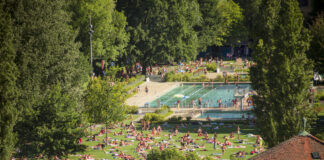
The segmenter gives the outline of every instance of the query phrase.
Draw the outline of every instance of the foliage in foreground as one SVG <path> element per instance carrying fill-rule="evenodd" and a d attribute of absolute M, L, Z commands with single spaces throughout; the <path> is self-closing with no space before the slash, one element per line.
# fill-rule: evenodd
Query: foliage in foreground
<path fill-rule="evenodd" d="M 257 118 L 257 126 L 260 130 L 261 135 L 268 144 L 271 147 L 296 135 L 302 130 L 302 117 L 306 117 L 308 122 L 314 119 L 315 114 L 308 101 L 309 95 L 310 79 L 312 66 L 310 65 L 305 53 L 309 46 L 310 38 L 305 28 L 303 28 L 303 16 L 298 5 L 298 2 L 294 0 L 278 1 L 269 1 L 262 1 L 258 17 L 259 20 L 255 26 L 254 37 L 254 42 L 253 46 L 254 50 L 253 58 L 257 65 L 250 67 L 251 80 L 253 89 L 258 93 L 253 97 L 254 103 L 254 113 Z M 310 123 L 308 123 L 307 129 L 309 129 Z"/>
<path fill-rule="evenodd" d="M 25 135 L 20 135 L 19 140 L 23 142 L 18 144 L 20 151 L 16 155 L 21 156 L 35 157 L 41 155 L 41 154 L 48 159 L 52 159 L 54 156 L 63 157 L 67 157 L 71 153 L 78 151 L 83 151 L 85 148 L 81 145 L 77 144 L 79 138 L 83 136 L 82 128 L 80 128 L 81 120 L 78 111 L 75 110 L 76 101 L 71 101 L 70 95 L 62 90 L 60 84 L 58 84 L 53 86 L 49 89 L 45 91 L 46 95 L 41 103 L 34 107 L 34 114 L 24 122 L 31 126 L 25 131 Z"/>
<path fill-rule="evenodd" d="M 307 56 L 314 61 L 314 70 L 322 74 L 324 73 L 324 55 L 323 57 L 324 49 L 324 12 L 320 14 L 316 17 L 316 18 L 312 25 L 310 27 L 311 34 L 313 37 L 310 44 L 310 49 L 308 52 Z"/>
<path fill-rule="evenodd" d="M 14 51 L 12 42 L 13 38 L 12 33 L 11 19 L 9 15 L 5 11 L 4 4 L 1 0 L 0 5 L 0 58 L 0 118 L 0 159 L 10 159 L 16 139 L 16 137 L 13 131 L 13 127 L 17 121 L 18 111 L 15 106 L 16 105 L 18 92 L 17 91 L 16 82 L 18 74 L 18 70 L 16 65 L 14 61 L 16 54 L 15 49 Z"/>
<path fill-rule="evenodd" d="M 117 59 L 124 51 L 125 53 L 125 48 L 129 40 L 129 36 L 126 32 L 125 27 L 127 23 L 126 18 L 123 13 L 119 12 L 115 9 L 115 0 L 97 0 L 93 1 L 85 0 L 73 0 L 71 4 L 71 9 L 74 14 L 73 19 L 73 23 L 72 25 L 74 29 L 80 29 L 77 39 L 82 43 L 81 51 L 85 53 L 90 53 L 89 34 L 89 21 L 91 15 L 91 22 L 93 26 L 93 41 L 92 41 L 94 57 L 100 57 L 104 59 L 108 59 L 113 61 Z"/>
<path fill-rule="evenodd" d="M 166 119 L 165 118 L 169 116 L 173 113 L 168 106 L 163 105 L 162 108 L 157 110 L 153 113 L 145 113 L 145 116 L 142 118 L 146 121 L 152 121 L 153 123 L 157 123 L 162 122 Z"/>
<path fill-rule="evenodd" d="M 18 151 L 15 156 L 31 158 L 42 155 L 47 159 L 51 159 L 55 156 L 64 157 L 68 154 L 80 149 L 77 143 L 77 139 L 81 137 L 81 132 L 78 127 L 81 123 L 80 116 L 82 105 L 81 98 L 83 94 L 83 90 L 82 85 L 86 80 L 89 69 L 84 57 L 79 50 L 80 45 L 76 40 L 76 34 L 70 25 L 71 23 L 71 14 L 66 10 L 68 6 L 69 2 L 65 0 L 58 0 L 54 1 L 46 0 L 18 0 L 14 1 L 6 1 L 6 5 L 11 15 L 13 23 L 14 46 L 16 51 L 16 57 L 15 61 L 20 73 L 16 83 L 20 94 L 16 106 L 20 113 L 13 132 L 17 133 L 18 139 L 16 146 Z"/>
<path fill-rule="evenodd" d="M 130 35 L 130 42 L 127 48 L 127 53 L 123 57 L 123 61 L 133 63 L 134 65 L 135 59 L 143 65 L 143 72 L 146 72 L 146 67 L 151 66 L 156 63 L 167 63 L 170 61 L 184 59 L 190 59 L 194 58 L 198 47 L 198 36 L 194 29 L 195 25 L 199 24 L 201 18 L 199 10 L 199 5 L 196 0 L 185 1 L 175 0 L 145 0 L 141 1 L 118 1 L 117 7 L 121 10 L 123 10 L 127 18 L 128 22 L 127 30 Z"/>
<path fill-rule="evenodd" d="M 158 150 L 159 149 L 154 149 L 149 152 L 147 156 L 147 160 L 210 160 L 213 158 L 206 157 L 202 159 L 196 154 L 194 153 L 187 153 L 185 154 L 181 152 L 174 148 L 172 149 L 166 149 L 162 151 Z"/>
<path fill-rule="evenodd" d="M 116 82 L 111 82 L 106 79 L 101 79 L 100 77 L 94 79 L 89 82 L 84 99 L 85 108 L 84 113 L 89 121 L 89 122 L 94 123 L 101 123 L 110 124 L 108 123 L 119 121 L 124 119 L 125 111 L 124 103 L 126 95 L 126 91 L 122 82 L 114 81 Z"/>

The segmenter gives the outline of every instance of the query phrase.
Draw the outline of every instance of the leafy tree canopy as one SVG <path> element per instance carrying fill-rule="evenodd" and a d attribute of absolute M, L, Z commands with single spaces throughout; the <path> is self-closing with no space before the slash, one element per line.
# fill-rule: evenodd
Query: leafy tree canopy
<path fill-rule="evenodd" d="M 53 159 L 55 156 L 62 157 L 67 157 L 71 153 L 84 150 L 86 148 L 84 146 L 80 146 L 77 142 L 78 139 L 84 135 L 80 127 L 81 121 L 78 111 L 76 111 L 76 102 L 71 100 L 69 94 L 61 90 L 61 85 L 58 83 L 57 85 L 53 85 L 52 87 L 45 91 L 47 93 L 43 101 L 39 105 L 35 106 L 34 111 L 34 115 L 25 121 L 30 125 L 28 129 L 29 130 L 25 130 L 25 135 L 20 135 L 19 139 L 21 143 L 17 143 L 20 150 L 17 155 L 32 157 L 40 156 L 41 154 L 49 159 Z"/>
<path fill-rule="evenodd" d="M 130 42 L 127 53 L 124 57 L 126 62 L 134 62 L 128 59 L 128 55 L 136 54 L 138 58 L 137 60 L 143 64 L 144 70 L 148 66 L 157 63 L 167 63 L 174 60 L 189 59 L 194 58 L 197 52 L 198 44 L 198 38 L 196 33 L 192 27 L 200 23 L 201 17 L 198 3 L 194 0 L 185 1 L 181 0 L 148 0 L 140 1 L 120 1 L 118 4 L 118 8 L 124 11 L 129 23 L 128 30 L 130 34 Z"/>
<path fill-rule="evenodd" d="M 126 32 L 125 27 L 127 25 L 126 18 L 122 13 L 115 10 L 115 0 L 74 0 L 71 6 L 71 10 L 74 12 L 73 21 L 73 28 L 79 29 L 78 40 L 80 40 L 82 43 L 81 51 L 90 56 L 90 52 L 89 27 L 90 23 L 89 21 L 91 16 L 91 22 L 93 26 L 94 31 L 92 45 L 93 43 L 93 53 L 95 57 L 99 57 L 103 59 L 115 60 L 120 55 L 125 52 L 125 48 L 129 40 L 129 36 Z"/>
<path fill-rule="evenodd" d="M 314 61 L 314 70 L 322 74 L 324 73 L 324 12 L 320 14 L 317 17 L 310 27 L 311 34 L 313 37 L 310 44 L 310 49 L 308 52 L 307 56 Z"/>
<path fill-rule="evenodd" d="M 125 112 L 124 104 L 126 92 L 124 88 L 124 83 L 116 81 L 117 82 L 110 82 L 107 80 L 103 80 L 99 78 L 90 81 L 88 85 L 84 99 L 85 107 L 84 113 L 90 122 L 95 123 L 105 123 L 107 124 L 111 122 L 115 122 L 123 120 Z"/>
<path fill-rule="evenodd" d="M 0 159 L 10 159 L 12 154 L 14 145 L 16 141 L 16 136 L 13 132 L 13 128 L 16 122 L 18 114 L 18 111 L 16 107 L 18 93 L 16 83 L 17 78 L 19 73 L 16 65 L 14 61 L 17 52 L 13 49 L 13 44 L 12 42 L 14 37 L 12 30 L 12 23 L 11 18 L 6 9 L 4 1 L 0 1 L 0 62 Z"/>
<path fill-rule="evenodd" d="M 250 71 L 252 86 L 257 93 L 253 98 L 255 106 L 254 111 L 257 121 L 257 126 L 260 130 L 261 135 L 268 144 L 271 147 L 299 133 L 302 129 L 302 117 L 306 117 L 311 122 L 316 114 L 308 102 L 312 67 L 309 62 L 305 53 L 309 46 L 310 37 L 307 31 L 303 26 L 303 16 L 296 0 L 274 1 L 263 0 L 260 6 L 260 10 L 257 17 L 258 21 L 254 27 L 253 38 L 254 42 L 253 47 L 254 50 L 253 59 L 256 65 L 251 67 Z"/>
<path fill-rule="evenodd" d="M 157 149 L 154 149 L 150 151 L 147 156 L 147 160 L 168 160 L 172 159 L 183 160 L 210 160 L 213 158 L 207 157 L 206 157 L 202 159 L 195 153 L 187 153 L 179 152 L 178 150 L 174 149 L 166 149 L 162 151 L 161 151 Z"/>
<path fill-rule="evenodd" d="M 224 42 L 226 42 L 227 38 L 237 36 L 238 32 L 233 32 L 233 35 L 231 35 L 233 28 L 243 20 L 242 11 L 239 5 L 235 3 L 231 0 L 198 0 L 200 8 L 202 15 L 202 23 L 195 28 L 198 33 L 199 45 L 200 50 L 204 51 L 209 46 L 215 45 L 222 46 Z M 235 29 L 239 30 L 239 26 Z"/>
<path fill-rule="evenodd" d="M 70 1 L 62 0 L 53 1 L 49 0 L 24 0 L 8 1 L 8 5 L 12 14 L 15 39 L 13 40 L 17 55 L 15 62 L 19 69 L 20 73 L 17 83 L 20 94 L 17 106 L 22 112 L 14 129 L 18 136 L 18 141 L 17 146 L 20 150 L 19 154 L 23 156 L 32 157 L 42 154 L 52 158 L 55 154 L 59 156 L 64 156 L 74 151 L 79 132 L 76 128 L 80 122 L 78 121 L 82 106 L 81 99 L 83 92 L 82 85 L 87 78 L 89 67 L 79 50 L 80 44 L 75 42 L 76 34 L 72 31 L 71 22 L 71 14 L 67 10 Z M 69 116 L 74 119 L 67 119 L 62 116 Z M 63 112 L 62 107 L 67 111 Z M 37 120 L 42 117 L 42 121 Z"/>

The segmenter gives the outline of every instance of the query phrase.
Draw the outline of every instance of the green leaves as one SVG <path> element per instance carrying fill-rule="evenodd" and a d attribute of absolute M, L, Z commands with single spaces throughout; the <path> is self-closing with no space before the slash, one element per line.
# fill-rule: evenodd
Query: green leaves
<path fill-rule="evenodd" d="M 322 14 L 319 14 L 313 22 L 313 23 L 310 27 L 311 34 L 313 38 L 312 39 L 310 44 L 310 49 L 307 53 L 307 57 L 308 57 L 313 61 L 314 61 L 315 66 L 314 67 L 315 71 L 317 71 L 321 74 L 323 74 L 324 72 L 324 55 L 323 57 L 324 49 L 324 13 L 320 13 Z"/>
<path fill-rule="evenodd" d="M 115 0 L 74 0 L 72 4 L 72 10 L 75 14 L 73 18 L 74 22 L 73 27 L 80 30 L 78 38 L 82 43 L 81 51 L 90 56 L 89 39 L 89 27 L 90 23 L 89 21 L 91 16 L 91 22 L 94 28 L 93 39 L 93 51 L 94 57 L 99 57 L 103 59 L 107 59 L 115 61 L 121 54 L 125 52 L 125 47 L 129 41 L 129 37 L 125 29 L 126 24 L 127 26 L 126 17 L 122 13 L 115 10 Z"/>
<path fill-rule="evenodd" d="M 48 158 L 53 158 L 54 156 L 63 157 L 67 157 L 71 153 L 77 151 L 83 151 L 77 143 L 77 139 L 84 135 L 79 127 L 81 123 L 81 118 L 76 108 L 76 103 L 71 98 L 68 92 L 63 91 L 60 82 L 56 85 L 51 86 L 48 90 L 44 91 L 46 95 L 41 103 L 34 108 L 34 114 L 29 119 L 25 120 L 25 124 L 24 129 L 26 129 L 24 133 L 25 135 L 34 136 L 32 137 L 26 137 L 20 136 L 19 141 L 20 139 L 21 143 L 17 144 L 21 151 L 17 155 L 24 156 L 33 157 L 42 154 Z M 33 126 L 26 126 L 31 124 Z"/>
<path fill-rule="evenodd" d="M 80 44 L 76 42 L 76 35 L 69 24 L 71 23 L 71 14 L 65 10 L 68 8 L 69 2 L 62 0 L 53 1 L 45 0 L 19 0 L 17 1 L 8 1 L 12 13 L 15 39 L 15 48 L 17 51 L 16 64 L 19 68 L 20 74 L 17 82 L 21 95 L 16 106 L 22 113 L 15 127 L 15 131 L 18 135 L 18 139 L 17 148 L 22 152 L 16 153 L 22 156 L 33 157 L 43 154 L 49 158 L 56 156 L 63 157 L 81 147 L 75 141 L 81 136 L 82 132 L 78 127 L 81 122 L 80 115 L 82 105 L 81 100 L 83 88 L 81 87 L 87 77 L 89 66 L 85 63 L 85 59 L 79 51 Z"/>
<path fill-rule="evenodd" d="M 235 3 L 231 0 L 198 0 L 200 7 L 202 15 L 202 22 L 195 28 L 198 33 L 199 43 L 199 47 L 202 52 L 209 46 L 215 45 L 220 46 L 225 42 L 226 38 L 231 36 L 231 32 L 234 26 L 243 19 L 241 8 Z"/>
<path fill-rule="evenodd" d="M 16 136 L 13 132 L 13 128 L 16 123 L 17 118 L 19 113 L 16 107 L 18 93 L 16 83 L 17 78 L 19 74 L 16 64 L 13 62 L 16 56 L 16 52 L 13 48 L 13 44 L 12 42 L 14 37 L 12 30 L 12 22 L 11 18 L 8 13 L 4 3 L 1 0 L 0 5 L 0 58 L 0 159 L 10 159 L 12 154 L 14 145 L 16 141 Z"/>
<path fill-rule="evenodd" d="M 303 28 L 303 19 L 302 14 L 298 6 L 298 2 L 294 0 L 280 1 L 268 1 L 264 0 L 260 5 L 260 10 L 257 16 L 259 20 L 254 26 L 254 32 L 252 33 L 254 41 L 253 46 L 254 51 L 253 58 L 256 65 L 251 67 L 250 71 L 252 86 L 257 93 L 253 98 L 255 106 L 254 112 L 257 118 L 257 125 L 260 129 L 261 134 L 270 147 L 275 145 L 297 134 L 301 129 L 301 121 L 302 117 L 306 117 L 311 121 L 314 117 L 312 107 L 308 104 L 310 81 L 311 65 L 306 57 L 305 52 L 308 48 L 310 38 L 305 28 Z"/>
<path fill-rule="evenodd" d="M 175 0 L 146 0 L 142 1 L 138 1 L 118 2 L 118 7 L 125 12 L 129 25 L 127 30 L 130 34 L 130 43 L 128 47 L 127 53 L 123 58 L 125 62 L 134 63 L 134 59 L 140 61 L 144 68 L 156 63 L 167 63 L 171 61 L 185 59 L 190 59 L 194 58 L 197 52 L 198 44 L 198 37 L 196 32 L 194 31 L 193 26 L 197 25 L 200 21 L 201 17 L 198 3 L 194 0 L 187 1 Z M 138 55 L 136 57 L 132 55 Z"/>
<path fill-rule="evenodd" d="M 115 122 L 123 120 L 125 112 L 124 103 L 125 101 L 126 91 L 123 87 L 124 84 L 118 81 L 114 82 L 110 82 L 107 80 L 102 80 L 99 78 L 90 81 L 84 98 L 85 108 L 84 113 L 88 118 L 91 123 L 106 123 Z"/>

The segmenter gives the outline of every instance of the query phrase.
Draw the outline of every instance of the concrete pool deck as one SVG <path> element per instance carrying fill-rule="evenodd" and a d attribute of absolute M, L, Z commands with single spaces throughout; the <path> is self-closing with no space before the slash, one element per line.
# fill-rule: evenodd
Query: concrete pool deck
<path fill-rule="evenodd" d="M 155 82 L 149 81 L 151 82 L 146 82 L 140 85 L 140 88 L 138 93 L 137 93 L 133 96 L 127 99 L 126 102 L 127 105 L 134 105 L 139 107 L 143 107 L 147 102 L 149 103 L 153 101 L 157 98 L 165 94 L 173 89 L 177 87 L 182 83 L 180 82 Z M 229 107 L 231 108 L 223 108 L 220 110 L 239 110 L 239 107 Z M 244 108 L 247 108 L 247 104 L 246 99 L 248 97 L 244 97 L 243 100 L 244 105 L 243 103 Z M 183 84 L 190 83 L 204 83 L 202 82 L 182 82 Z M 145 88 L 147 85 L 149 92 L 147 93 L 145 92 Z M 214 84 L 222 84 L 224 83 L 218 82 L 214 82 Z M 240 84 L 249 84 L 249 82 L 243 82 Z M 233 83 L 228 83 L 231 84 L 235 84 Z M 190 109 L 188 108 L 183 108 L 186 109 Z M 240 105 L 240 101 L 239 104 L 238 106 Z"/>
<path fill-rule="evenodd" d="M 180 82 L 155 82 L 149 81 L 151 82 L 146 82 L 140 85 L 140 89 L 138 93 L 126 100 L 126 104 L 129 105 L 135 105 L 139 107 L 142 107 L 147 102 L 151 103 L 150 102 L 170 91 L 180 85 Z M 146 95 L 145 91 L 145 88 L 147 86 L 149 91 Z"/>

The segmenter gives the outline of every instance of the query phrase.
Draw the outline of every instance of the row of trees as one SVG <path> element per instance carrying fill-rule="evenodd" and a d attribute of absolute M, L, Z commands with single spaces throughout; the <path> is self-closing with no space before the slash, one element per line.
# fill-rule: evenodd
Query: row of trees
<path fill-rule="evenodd" d="M 220 45 L 224 43 L 229 36 L 234 24 L 238 23 L 242 18 L 241 10 L 239 6 L 232 1 L 214 0 L 191 0 L 187 1 L 181 0 L 137 0 L 133 1 L 117 1 L 117 9 L 125 14 L 128 24 L 126 30 L 130 37 L 125 53 L 121 57 L 122 64 L 130 66 L 139 61 L 143 66 L 144 73 L 147 67 L 157 63 L 166 64 L 175 60 L 190 60 L 195 58 L 198 51 L 205 50 L 207 46 L 214 45 Z"/>
<path fill-rule="evenodd" d="M 174 60 L 193 59 L 198 51 L 205 50 L 207 46 L 234 42 L 247 35 L 253 40 L 255 66 L 251 68 L 251 79 L 258 94 L 255 98 L 255 112 L 258 119 L 258 126 L 263 137 L 272 146 L 296 134 L 300 130 L 301 116 L 312 118 L 312 112 L 307 101 L 310 75 L 312 67 L 305 55 L 311 40 L 309 33 L 303 26 L 303 18 L 296 0 L 276 1 L 261 0 L 249 1 L 236 0 L 244 10 L 231 0 L 139 0 L 127 1 L 101 0 L 0 0 L 0 55 L 0 101 L 0 159 L 9 159 L 15 147 L 17 155 L 33 157 L 43 154 L 51 159 L 54 155 L 64 156 L 83 148 L 75 143 L 82 134 L 80 126 L 86 121 L 93 123 L 107 123 L 119 120 L 122 116 L 107 117 L 117 111 L 116 115 L 123 115 L 123 109 L 113 110 L 117 106 L 122 108 L 124 91 L 118 81 L 114 85 L 108 84 L 106 80 L 97 80 L 87 83 L 91 69 L 89 62 L 89 19 L 91 15 L 94 27 L 93 48 L 95 56 L 112 61 L 118 61 L 126 67 L 140 61 L 144 68 L 157 63 L 167 63 Z M 311 43 L 312 53 L 316 53 L 315 60 L 321 52 L 316 47 L 322 48 L 323 16 L 311 28 L 315 38 Z M 320 61 L 314 65 L 320 69 L 323 63 Z"/>
<path fill-rule="evenodd" d="M 75 151 L 82 150 L 82 146 L 77 145 L 77 139 L 83 135 L 81 126 L 87 122 L 94 123 L 110 123 L 121 119 L 124 112 L 122 108 L 125 94 L 121 83 L 117 82 L 113 85 L 106 83 L 113 80 L 99 80 L 89 81 L 89 74 L 91 70 L 89 63 L 89 23 L 90 15 L 94 26 L 93 43 L 93 49 L 95 57 L 119 62 L 124 65 L 131 65 L 139 61 L 146 67 L 156 63 L 166 63 L 174 60 L 193 59 L 199 50 L 204 50 L 207 46 L 215 44 L 220 45 L 225 42 L 232 30 L 232 26 L 242 20 L 241 8 L 231 1 L 223 0 L 189 0 L 137 0 L 133 1 L 93 0 L 0 0 L 1 66 L 1 110 L 0 151 L 1 159 L 9 159 L 16 147 L 15 154 L 19 156 L 34 157 L 42 155 L 50 159 L 56 156 L 63 157 Z"/>
<path fill-rule="evenodd" d="M 76 11 L 76 7 L 92 7 L 86 4 L 78 5 L 87 1 L 48 0 L 0 0 L 0 42 L 1 46 L 0 53 L 0 124 L 0 159 L 10 159 L 13 153 L 20 157 L 36 157 L 43 156 L 47 159 L 52 159 L 56 156 L 61 157 L 66 157 L 71 153 L 84 150 L 84 146 L 77 144 L 79 138 L 84 136 L 84 124 L 93 123 L 104 123 L 113 122 L 121 119 L 124 112 L 123 105 L 125 92 L 121 83 L 117 82 L 112 85 L 108 84 L 109 80 L 101 79 L 90 80 L 89 75 L 91 68 L 84 49 L 86 44 L 80 43 L 79 39 L 84 32 L 72 27 L 88 18 L 88 13 L 82 8 Z M 106 38 L 103 49 L 112 49 L 118 52 L 119 48 L 124 48 L 113 42 L 106 42 L 112 38 Z M 124 32 L 125 23 L 120 26 L 110 26 L 113 33 Z M 123 18 L 114 8 L 114 1 L 110 0 L 110 10 L 114 10 L 114 19 Z M 116 19 L 107 22 L 118 22 Z M 73 19 L 78 14 L 79 19 Z"/>
<path fill-rule="evenodd" d="M 308 29 L 304 27 L 304 20 L 303 15 L 296 0 L 281 0 L 275 1 L 261 0 L 257 9 L 257 13 L 255 17 L 258 21 L 252 23 L 250 35 L 253 40 L 252 47 L 254 49 L 253 60 L 257 65 L 251 67 L 250 71 L 252 86 L 257 93 L 253 98 L 255 105 L 254 112 L 257 118 L 257 126 L 261 135 L 270 147 L 274 146 L 281 142 L 290 138 L 296 135 L 303 130 L 302 125 L 302 118 L 305 117 L 311 123 L 317 116 L 309 102 L 310 94 L 309 90 L 311 83 L 313 71 L 313 64 L 311 60 L 307 58 L 307 52 L 309 48 L 312 37 Z M 323 33 L 324 26 L 320 29 L 317 22 L 310 29 L 317 34 L 317 30 L 322 30 L 321 33 Z M 319 47 L 312 45 L 312 53 L 308 53 L 309 56 L 319 52 Z M 313 57 L 316 62 L 321 56 L 318 55 Z M 319 44 L 318 39 L 314 39 L 312 43 Z M 324 35 L 314 35 L 314 38 Z M 308 122 L 307 130 L 311 127 Z"/>

